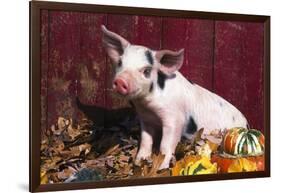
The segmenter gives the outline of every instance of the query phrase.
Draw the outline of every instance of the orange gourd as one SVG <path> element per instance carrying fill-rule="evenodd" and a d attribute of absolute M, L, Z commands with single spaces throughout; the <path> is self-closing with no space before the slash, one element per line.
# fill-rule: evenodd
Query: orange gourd
<path fill-rule="evenodd" d="M 258 130 L 241 128 L 237 127 L 239 128 L 233 128 L 228 130 L 224 136 L 222 144 L 222 148 L 223 150 L 226 154 L 235 155 L 253 155 L 253 156 L 262 154 L 264 150 L 264 135 L 259 131 Z"/>

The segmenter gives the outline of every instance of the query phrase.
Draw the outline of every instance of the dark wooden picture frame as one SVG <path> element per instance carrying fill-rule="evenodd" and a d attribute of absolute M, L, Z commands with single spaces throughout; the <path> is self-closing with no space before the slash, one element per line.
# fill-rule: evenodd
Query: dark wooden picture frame
<path fill-rule="evenodd" d="M 232 14 L 190 11 L 171 10 L 144 8 L 139 8 L 115 6 L 110 6 L 81 4 L 65 3 L 49 2 L 31 1 L 30 4 L 30 87 L 30 133 L 30 145 L 29 143 L 30 152 L 29 156 L 30 162 L 29 168 L 30 168 L 29 180 L 30 184 L 30 191 L 45 191 L 68 190 L 93 188 L 114 187 L 138 185 L 190 182 L 248 178 L 270 177 L 270 16 L 264 16 L 237 14 Z M 225 21 L 259 22 L 264 24 L 264 29 L 263 70 L 263 87 L 264 99 L 263 106 L 264 110 L 263 115 L 264 120 L 265 150 L 265 170 L 263 171 L 241 173 L 221 174 L 219 175 L 215 174 L 192 176 L 164 177 L 119 180 L 92 182 L 57 184 L 40 184 L 40 153 L 41 135 L 40 131 L 41 125 L 41 76 L 40 41 L 40 14 L 41 10 L 73 11 L 78 12 L 90 12 L 101 13 L 118 14 L 135 15 L 173 17 L 201 19 L 205 19 Z"/>

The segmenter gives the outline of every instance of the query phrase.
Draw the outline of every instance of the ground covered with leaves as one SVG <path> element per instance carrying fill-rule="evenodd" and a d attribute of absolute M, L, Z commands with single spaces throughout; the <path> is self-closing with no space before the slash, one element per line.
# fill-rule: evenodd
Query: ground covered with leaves
<path fill-rule="evenodd" d="M 176 149 L 174 162 L 169 169 L 162 170 L 158 170 L 165 156 L 158 153 L 154 153 L 150 160 L 145 160 L 137 165 L 134 164 L 134 159 L 137 153 L 139 137 L 139 126 L 126 129 L 119 127 L 113 127 L 109 129 L 96 128 L 94 124 L 88 119 L 83 119 L 75 124 L 72 119 L 67 119 L 59 117 L 56 123 L 50 129 L 43 133 L 41 143 L 41 184 L 56 183 L 78 182 L 108 180 L 150 177 L 157 177 L 187 175 L 215 174 L 220 172 L 220 167 L 224 167 L 224 161 L 216 156 L 219 154 L 223 133 L 217 130 L 207 135 L 203 135 L 203 129 L 199 130 L 190 143 L 183 139 L 178 145 Z M 257 171 L 257 163 L 244 158 L 235 158 L 235 161 L 227 167 L 227 172 Z"/>

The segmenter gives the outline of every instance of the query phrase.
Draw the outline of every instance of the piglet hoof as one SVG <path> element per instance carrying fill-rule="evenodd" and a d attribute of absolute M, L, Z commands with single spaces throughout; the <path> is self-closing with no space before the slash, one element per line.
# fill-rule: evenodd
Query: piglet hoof
<path fill-rule="evenodd" d="M 170 169 L 169 168 L 165 168 L 163 169 L 158 169 L 156 173 L 162 175 L 160 174 L 165 174 L 170 175 Z"/>
<path fill-rule="evenodd" d="M 164 160 L 158 169 L 159 170 L 163 170 L 169 168 L 169 161 Z"/>
<path fill-rule="evenodd" d="M 169 164 L 165 163 L 162 163 L 158 169 L 158 171 L 164 170 L 169 168 Z"/>
<path fill-rule="evenodd" d="M 172 157 L 170 161 L 170 167 L 174 167 L 176 164 L 176 160 L 175 156 L 172 156 Z"/>
<path fill-rule="evenodd" d="M 140 159 L 135 159 L 134 164 L 135 166 L 140 167 L 141 167 L 142 164 L 142 160 Z"/>
<path fill-rule="evenodd" d="M 174 166 L 176 164 L 176 160 L 175 156 L 171 156 L 169 159 L 169 157 L 165 157 L 165 158 L 160 166 L 158 170 L 162 170 L 167 169 Z"/>
<path fill-rule="evenodd" d="M 139 167 L 143 165 L 144 164 L 146 164 L 151 165 L 153 161 L 151 157 L 150 156 L 145 158 L 139 158 L 141 159 L 137 158 L 135 159 L 134 164 L 134 165 Z"/>
<path fill-rule="evenodd" d="M 147 157 L 145 160 L 148 164 L 152 164 L 153 162 L 152 158 L 151 157 Z"/>

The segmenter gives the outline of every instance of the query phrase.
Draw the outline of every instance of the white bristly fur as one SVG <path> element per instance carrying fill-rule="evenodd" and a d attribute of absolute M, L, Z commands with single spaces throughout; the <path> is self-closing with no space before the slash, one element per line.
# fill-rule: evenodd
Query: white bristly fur
<path fill-rule="evenodd" d="M 224 99 L 217 95 L 195 84 L 192 84 L 184 78 L 180 72 L 176 72 L 176 78 L 166 80 L 164 89 L 157 87 L 154 89 L 153 93 L 144 98 L 140 104 L 137 101 L 136 107 L 140 117 L 147 126 L 152 125 L 154 129 L 157 127 L 162 127 L 163 137 L 160 147 L 160 151 L 166 156 L 160 168 L 160 169 L 168 167 L 176 146 L 182 136 L 191 139 L 192 135 L 186 133 L 186 126 L 190 116 L 192 116 L 198 128 L 198 129 L 203 128 L 205 133 L 209 132 L 215 129 L 225 129 L 235 127 L 247 127 L 247 120 L 240 111 Z M 149 157 L 151 154 L 151 146 L 153 142 L 151 136 L 143 128 L 142 135 L 142 140 L 139 152 L 136 159 L 143 159 Z M 162 120 L 156 124 L 157 120 L 159 118 Z M 152 118 L 156 115 L 158 118 Z M 143 123 L 141 127 L 145 127 Z M 143 110 L 145 109 L 151 109 L 149 110 Z"/>

